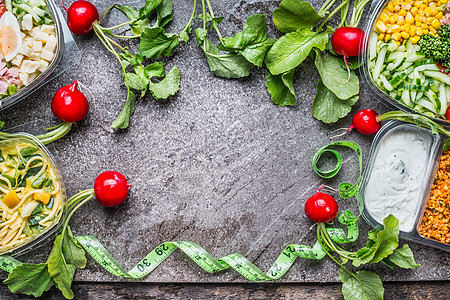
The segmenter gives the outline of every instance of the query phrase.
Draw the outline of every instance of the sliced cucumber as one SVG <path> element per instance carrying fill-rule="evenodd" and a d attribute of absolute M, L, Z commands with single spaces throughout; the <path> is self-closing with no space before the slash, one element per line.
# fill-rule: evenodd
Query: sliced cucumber
<path fill-rule="evenodd" d="M 387 46 L 384 46 L 380 51 L 378 54 L 378 55 L 374 69 L 372 75 L 374 81 L 377 81 L 379 77 L 384 64 L 384 61 L 386 56 L 387 50 Z"/>
<path fill-rule="evenodd" d="M 377 48 L 378 34 L 374 32 L 371 37 L 369 41 L 369 60 L 371 61 L 375 59 L 377 54 Z"/>
<path fill-rule="evenodd" d="M 437 71 L 423 71 L 423 74 L 427 76 L 437 80 L 447 85 L 450 85 L 450 76 L 442 73 L 443 72 Z"/>

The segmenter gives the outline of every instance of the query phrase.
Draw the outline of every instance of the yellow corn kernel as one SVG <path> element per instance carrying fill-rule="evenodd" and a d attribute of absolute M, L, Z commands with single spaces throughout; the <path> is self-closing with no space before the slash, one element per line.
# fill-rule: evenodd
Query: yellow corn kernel
<path fill-rule="evenodd" d="M 403 10 L 408 11 L 411 9 L 411 5 L 409 4 L 402 4 L 402 6 L 401 6 Z"/>
<path fill-rule="evenodd" d="M 407 12 L 405 19 L 406 23 L 411 24 L 415 23 L 414 22 L 414 19 L 411 13 L 409 12 Z"/>
<path fill-rule="evenodd" d="M 414 6 L 418 8 L 420 8 L 420 6 L 424 3 L 421 1 L 415 1 Z"/>
<path fill-rule="evenodd" d="M 415 7 L 410 8 L 412 9 L 410 10 L 413 15 L 416 15 L 418 11 L 418 8 L 414 6 Z"/>
<path fill-rule="evenodd" d="M 429 30 L 427 29 L 423 29 L 423 34 L 425 35 L 429 33 Z"/>
<path fill-rule="evenodd" d="M 401 27 L 399 25 L 395 24 L 393 25 L 392 25 L 391 29 L 392 33 L 397 33 L 401 31 Z"/>
<path fill-rule="evenodd" d="M 388 24 L 386 24 L 387 29 L 387 33 L 392 33 L 392 26 L 389 22 Z"/>
<path fill-rule="evenodd" d="M 437 31 L 434 27 L 430 26 L 429 29 L 430 33 L 434 35 L 437 34 Z"/>
<path fill-rule="evenodd" d="M 419 9 L 419 14 L 420 12 L 423 16 L 425 13 L 425 9 L 429 7 L 425 4 L 422 4 Z"/>
<path fill-rule="evenodd" d="M 401 46 L 401 42 L 397 41 L 394 41 L 397 46 Z"/>
<path fill-rule="evenodd" d="M 432 15 L 432 11 L 431 7 L 426 7 L 424 10 L 424 11 L 427 16 L 431 16 Z"/>
<path fill-rule="evenodd" d="M 441 0 L 439 1 L 443 4 L 445 4 L 449 1 L 447 0 Z"/>
<path fill-rule="evenodd" d="M 393 0 L 392 2 L 394 6 L 400 5 L 401 4 L 399 0 Z"/>
<path fill-rule="evenodd" d="M 420 22 L 421 20 L 421 16 L 418 14 L 417 13 L 414 17 L 414 18 L 416 22 L 419 21 Z"/>
<path fill-rule="evenodd" d="M 394 7 L 394 11 L 396 12 L 400 11 L 401 7 L 402 6 L 398 5 Z"/>
<path fill-rule="evenodd" d="M 410 36 L 415 36 L 417 31 L 416 32 L 416 27 L 415 26 L 411 26 L 411 28 L 409 32 Z"/>
<path fill-rule="evenodd" d="M 419 42 L 420 37 L 418 36 L 413 36 L 415 37 L 411 37 L 410 40 L 412 44 L 417 44 L 418 40 Z"/>
<path fill-rule="evenodd" d="M 443 18 L 443 13 L 442 12 L 438 12 L 435 17 L 435 18 L 439 19 L 439 20 Z"/>
<path fill-rule="evenodd" d="M 401 37 L 404 39 L 408 39 L 410 37 L 409 33 L 405 32 L 401 32 Z"/>
<path fill-rule="evenodd" d="M 378 36 L 378 40 L 384 40 L 385 34 L 384 33 L 380 33 Z"/>
<path fill-rule="evenodd" d="M 399 16 L 405 17 L 407 12 L 406 11 L 406 10 L 402 8 L 398 13 Z"/>
<path fill-rule="evenodd" d="M 429 26 L 425 23 L 424 22 L 421 26 L 422 29 L 428 29 Z"/>
<path fill-rule="evenodd" d="M 415 23 L 416 28 L 417 27 L 421 27 L 422 23 L 423 22 L 417 21 Z"/>
<path fill-rule="evenodd" d="M 429 6 L 431 10 L 435 10 L 436 8 L 436 3 L 435 2 L 431 2 L 430 1 Z"/>
<path fill-rule="evenodd" d="M 387 42 L 391 39 L 391 34 L 385 34 L 384 41 Z"/>
<path fill-rule="evenodd" d="M 404 24 L 405 24 L 405 20 L 403 16 L 399 16 L 398 18 L 397 25 L 401 25 L 400 26 Z"/>
<path fill-rule="evenodd" d="M 423 35 L 423 31 L 421 27 L 417 27 L 416 31 L 416 35 L 419 36 Z"/>
<path fill-rule="evenodd" d="M 35 193 L 33 196 L 34 200 L 38 200 L 44 204 L 48 204 L 51 196 L 49 193 L 42 192 L 44 193 Z"/>
<path fill-rule="evenodd" d="M 392 24 L 396 24 L 396 23 L 398 20 L 398 16 L 395 14 L 391 16 L 390 19 L 390 23 Z"/>
<path fill-rule="evenodd" d="M 440 27 L 441 25 L 440 21 L 438 19 L 434 19 L 431 23 L 431 26 L 435 28 L 436 29 Z"/>
<path fill-rule="evenodd" d="M 404 3 L 405 4 L 409 4 L 411 5 L 415 2 L 413 0 L 405 0 Z"/>
<path fill-rule="evenodd" d="M 431 22 L 436 18 L 432 17 L 427 17 L 427 24 L 431 24 Z"/>
<path fill-rule="evenodd" d="M 390 19 L 388 15 L 384 13 L 380 15 L 379 20 L 380 21 L 385 22 L 385 23 L 389 22 Z"/>
<path fill-rule="evenodd" d="M 20 202 L 20 200 L 15 191 L 16 190 L 10 190 L 3 198 L 1 201 L 8 207 L 11 209 L 12 209 L 17 206 Z"/>
<path fill-rule="evenodd" d="M 383 33 L 387 31 L 387 27 L 386 26 L 383 22 L 379 21 L 376 24 L 376 29 L 379 33 Z"/>
<path fill-rule="evenodd" d="M 393 11 L 394 13 L 394 5 L 390 2 L 389 2 L 386 8 L 386 10 L 392 13 Z"/>
<path fill-rule="evenodd" d="M 398 33 L 393 33 L 391 38 L 395 41 L 399 41 L 401 37 L 402 36 Z"/>
<path fill-rule="evenodd" d="M 403 27 L 402 30 L 406 32 L 410 32 L 409 31 L 411 27 L 409 24 L 406 24 L 401 27 Z"/>

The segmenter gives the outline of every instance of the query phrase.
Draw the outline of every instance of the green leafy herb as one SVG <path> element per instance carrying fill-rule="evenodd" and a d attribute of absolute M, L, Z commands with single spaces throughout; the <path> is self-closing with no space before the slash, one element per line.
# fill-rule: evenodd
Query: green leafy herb
<path fill-rule="evenodd" d="M 328 256 L 334 261 L 341 266 L 339 277 L 343 284 L 342 288 L 342 292 L 346 300 L 368 299 L 383 299 L 383 285 L 378 275 L 372 272 L 366 271 L 357 271 L 354 273 L 344 266 L 348 261 L 352 261 L 353 266 L 358 267 L 364 264 L 382 262 L 390 267 L 397 266 L 407 268 L 416 268 L 421 266 L 415 263 L 412 252 L 406 244 L 402 248 L 398 249 L 398 236 L 399 234 L 398 221 L 393 215 L 389 215 L 383 221 L 383 229 L 375 229 L 369 232 L 369 240 L 364 248 L 354 252 L 347 251 L 339 247 L 333 239 L 329 235 L 324 223 L 318 223 L 317 230 L 318 241 Z M 342 263 L 331 254 L 333 252 L 337 253 L 340 257 Z"/>
<path fill-rule="evenodd" d="M 48 271 L 48 267 L 47 263 L 35 264 L 30 264 L 26 263 L 18 266 L 10 273 L 8 277 L 4 282 L 13 293 L 19 293 L 28 295 L 32 295 L 35 297 L 39 297 L 45 292 L 49 290 L 54 284 L 54 282 L 50 275 Z"/>
<path fill-rule="evenodd" d="M 309 28 L 302 28 L 297 31 L 289 33 L 279 39 L 267 53 L 265 62 L 267 67 L 272 74 L 276 75 L 287 72 L 298 66 L 300 64 L 307 58 L 312 49 L 316 48 L 323 52 L 328 42 L 328 31 L 321 33 L 312 32 Z"/>
<path fill-rule="evenodd" d="M 384 289 L 381 280 L 378 275 L 372 272 L 368 271 L 358 271 L 355 273 L 348 272 L 345 268 L 341 268 L 339 272 L 339 280 L 343 283 L 342 288 L 342 292 L 345 300 L 370 300 L 383 299 Z"/>
<path fill-rule="evenodd" d="M 293 85 L 293 77 L 296 69 L 292 69 L 292 70 L 286 73 L 279 75 L 272 75 L 267 69 L 265 73 L 266 81 L 266 85 L 271 96 L 272 101 L 276 104 L 282 106 L 287 106 L 287 105 L 291 106 L 295 105 L 296 101 L 295 93 Z"/>
<path fill-rule="evenodd" d="M 94 197 L 94 191 L 91 189 L 79 193 L 69 199 L 67 205 L 70 209 L 67 217 L 62 226 L 61 233 L 56 236 L 52 250 L 46 263 L 34 264 L 27 263 L 18 265 L 9 275 L 4 282 L 12 292 L 16 292 L 33 296 L 40 297 L 44 291 L 48 291 L 54 284 L 61 292 L 65 298 L 72 299 L 74 295 L 71 289 L 72 281 L 77 268 L 84 268 L 86 265 L 86 257 L 83 249 L 72 234 L 68 223 L 74 212 L 85 203 Z"/>
<path fill-rule="evenodd" d="M 351 107 L 358 101 L 359 96 L 354 96 L 348 99 L 344 100 L 339 99 L 338 97 L 323 84 L 322 80 L 319 80 L 317 87 L 317 92 L 314 98 L 312 108 L 313 116 L 317 119 L 322 121 L 325 123 L 333 123 L 344 117 L 351 111 Z"/>
<path fill-rule="evenodd" d="M 279 8 L 275 9 L 273 13 L 273 21 L 279 31 L 285 33 L 293 32 L 303 28 L 312 28 L 324 17 L 317 13 L 315 9 L 311 6 L 309 2 L 305 1 L 291 0 L 283 0 L 280 4 Z"/>
<path fill-rule="evenodd" d="M 339 62 L 341 59 L 332 55 L 326 54 L 322 56 L 320 52 L 316 51 L 316 55 L 315 64 L 318 70 L 322 80 L 325 86 L 330 90 L 340 99 L 344 100 L 354 96 L 359 93 L 359 82 L 358 78 L 352 70 L 351 72 L 350 78 L 347 82 L 348 71 L 341 67 Z"/>

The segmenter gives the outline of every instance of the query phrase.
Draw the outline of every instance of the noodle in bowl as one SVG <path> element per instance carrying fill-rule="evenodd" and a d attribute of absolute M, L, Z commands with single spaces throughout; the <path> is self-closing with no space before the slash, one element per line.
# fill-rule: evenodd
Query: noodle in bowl
<path fill-rule="evenodd" d="M 39 246 L 45 243 L 47 239 L 55 233 L 61 222 L 66 200 L 64 187 L 59 172 L 48 151 L 37 139 L 30 135 L 14 134 L 9 138 L 0 142 L 0 254 L 11 252 L 16 250 L 22 252 L 27 250 L 26 248 Z"/>

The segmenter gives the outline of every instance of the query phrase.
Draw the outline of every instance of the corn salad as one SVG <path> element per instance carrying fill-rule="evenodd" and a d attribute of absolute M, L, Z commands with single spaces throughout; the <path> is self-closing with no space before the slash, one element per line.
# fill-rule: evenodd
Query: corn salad
<path fill-rule="evenodd" d="M 434 239 L 440 242 L 450 244 L 450 185 L 450 150 L 446 150 L 442 155 L 440 161 L 439 166 L 430 194 L 419 231 L 421 235 L 427 238 Z"/>
<path fill-rule="evenodd" d="M 390 0 L 381 14 L 375 25 L 379 40 L 383 40 L 387 42 L 392 39 L 398 46 L 405 43 L 409 38 L 414 45 L 418 42 L 421 36 L 430 33 L 437 36 L 437 29 L 441 25 L 440 21 L 444 16 L 443 12 L 445 5 L 449 0 L 440 0 L 436 1 L 422 0 L 412 1 L 414 0 Z"/>

